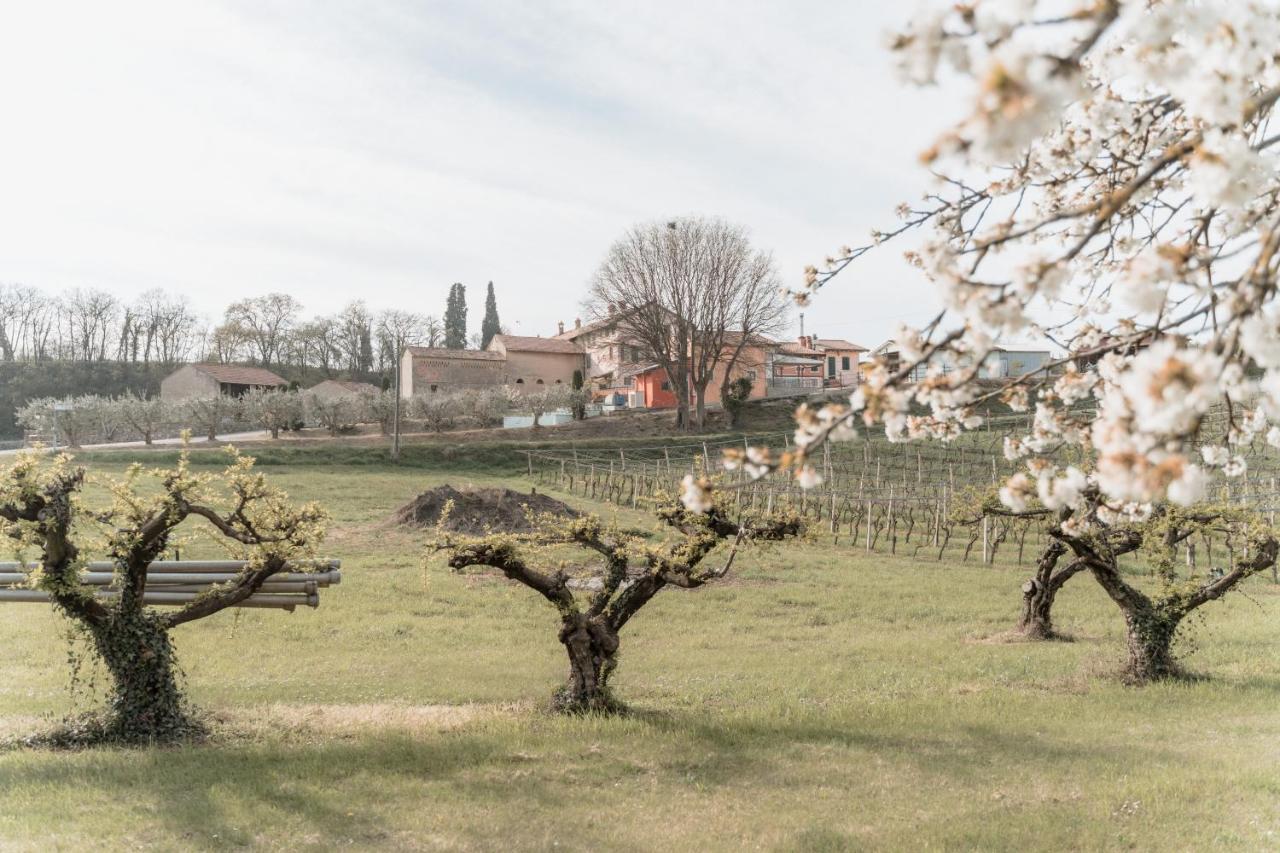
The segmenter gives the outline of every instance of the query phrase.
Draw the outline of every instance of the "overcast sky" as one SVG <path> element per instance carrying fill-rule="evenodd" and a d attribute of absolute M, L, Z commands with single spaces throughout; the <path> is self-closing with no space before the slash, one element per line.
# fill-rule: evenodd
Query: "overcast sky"
<path fill-rule="evenodd" d="M 915 158 L 956 107 L 943 93 L 904 89 L 891 75 L 882 36 L 910 7 L 881 2 L 619 2 L 560 0 L 529 2 L 262 2 L 258 0 L 65 2 L 7 3 L 0 40 L 4 125 L 0 144 L 0 280 L 48 288 L 97 287 L 127 298 L 155 286 L 187 292 L 198 311 L 214 318 L 231 299 L 278 290 L 295 294 L 312 314 L 336 311 L 349 300 L 440 315 L 451 281 L 468 284 L 473 327 L 479 328 L 485 282 L 494 280 L 503 323 L 519 334 L 549 334 L 579 313 L 587 281 L 612 240 L 633 222 L 690 214 L 719 215 L 749 228 L 757 245 L 773 252 L 784 279 L 798 284 L 803 266 L 893 220 L 894 204 L 920 196 L 926 176 Z M 891 248 L 838 279 L 805 314 L 808 330 L 875 346 L 901 320 L 922 321 L 935 303 L 930 286 Z"/>

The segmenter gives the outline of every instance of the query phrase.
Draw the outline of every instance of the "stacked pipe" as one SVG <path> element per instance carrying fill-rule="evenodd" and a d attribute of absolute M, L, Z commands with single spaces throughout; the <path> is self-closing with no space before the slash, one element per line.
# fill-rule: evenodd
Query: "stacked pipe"
<path fill-rule="evenodd" d="M 144 603 L 148 605 L 182 607 L 216 586 L 235 582 L 246 568 L 246 562 L 229 560 L 152 561 L 147 570 Z M 287 565 L 284 571 L 270 577 L 252 595 L 233 606 L 251 608 L 274 608 L 292 612 L 298 606 L 319 607 L 319 590 L 341 582 L 340 560 L 321 560 Z M 47 602 L 51 599 L 45 591 L 30 588 L 30 575 L 39 565 L 0 561 L 0 602 Z M 95 596 L 105 601 L 120 596 L 119 581 L 113 562 L 89 562 L 79 576 L 81 584 L 95 589 Z"/>

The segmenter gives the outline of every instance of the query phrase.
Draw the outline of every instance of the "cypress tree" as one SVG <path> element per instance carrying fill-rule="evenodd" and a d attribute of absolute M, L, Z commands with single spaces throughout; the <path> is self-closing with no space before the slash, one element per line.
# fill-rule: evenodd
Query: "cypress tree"
<path fill-rule="evenodd" d="M 497 309 L 493 284 L 491 280 L 488 285 L 485 303 L 485 312 L 481 328 L 481 348 L 486 349 L 494 336 L 500 333 L 500 324 Z"/>
<path fill-rule="evenodd" d="M 447 300 L 444 321 L 444 344 L 447 349 L 464 349 L 466 345 L 467 311 L 465 292 L 465 286 L 461 283 L 453 283 Z"/>

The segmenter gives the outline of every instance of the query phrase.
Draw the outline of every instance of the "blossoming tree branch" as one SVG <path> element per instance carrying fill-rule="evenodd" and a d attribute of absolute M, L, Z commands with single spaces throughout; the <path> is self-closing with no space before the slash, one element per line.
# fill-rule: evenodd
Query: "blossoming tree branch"
<path fill-rule="evenodd" d="M 1276 300 L 1280 242 L 1280 185 L 1271 120 L 1280 90 L 1280 11 L 1270 4 L 1240 0 L 979 0 L 939 4 L 891 39 L 898 68 L 907 82 L 928 86 L 942 74 L 969 80 L 973 108 L 922 153 L 934 183 L 920 203 L 901 207 L 902 224 L 807 270 L 805 286 L 793 295 L 803 304 L 870 250 L 911 233 L 918 239 L 907 258 L 936 284 L 945 308 L 928 326 L 899 333 L 901 359 L 893 368 L 877 362 L 847 404 L 800 410 L 794 451 L 779 456 L 759 447 L 726 459 L 757 477 L 785 468 L 807 486 L 820 480 L 809 460 L 816 447 L 862 428 L 883 427 L 889 439 L 952 438 L 980 423 L 979 407 L 997 400 L 1032 414 L 1028 427 L 1005 438 L 1005 455 L 1028 465 L 1004 484 L 1000 499 L 1016 512 L 1033 497 L 1049 509 L 1073 508 L 1072 519 L 1141 520 L 1160 501 L 1189 506 L 1201 498 L 1211 476 L 1243 474 L 1241 447 L 1261 436 L 1280 445 L 1280 309 Z M 1014 336 L 1041 342 L 1064 354 L 1026 376 L 977 383 L 981 366 L 999 339 Z M 704 505 L 708 481 L 692 478 L 684 485 L 687 506 Z M 1090 471 L 1061 463 L 1063 448 L 1084 447 Z M 1102 501 L 1085 506 L 1089 483 L 1097 486 Z"/>

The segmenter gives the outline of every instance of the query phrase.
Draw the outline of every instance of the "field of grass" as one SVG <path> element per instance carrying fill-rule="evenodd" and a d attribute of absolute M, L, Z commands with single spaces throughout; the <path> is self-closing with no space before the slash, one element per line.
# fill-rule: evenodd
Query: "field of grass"
<path fill-rule="evenodd" d="M 525 486 L 506 466 L 390 468 L 369 463 L 272 466 L 295 497 L 321 500 L 336 515 L 328 552 L 344 560 L 344 583 L 325 592 L 319 611 L 227 613 L 175 632 L 191 697 L 217 720 L 215 738 L 203 746 L 159 750 L 97 749 L 71 753 L 14 748 L 0 749 L 0 850 L 156 847 L 167 849 L 779 849 L 1267 849 L 1280 847 L 1280 589 L 1262 582 L 1206 610 L 1186 663 L 1206 679 L 1134 690 L 1112 677 L 1122 648 L 1119 616 L 1088 577 L 1079 577 L 1061 594 L 1057 622 L 1077 638 L 1073 643 L 1013 644 L 990 640 L 1013 624 L 1023 572 L 1015 568 L 917 563 L 814 543 L 750 553 L 725 583 L 693 592 L 665 591 L 626 628 L 614 687 L 635 712 L 620 718 L 558 718 L 543 709 L 566 668 L 550 608 L 525 588 L 483 575 L 458 576 L 421 561 L 426 534 L 388 527 L 386 516 L 421 490 L 441 483 Z M 0 734 L 17 735 L 44 727 L 69 709 L 66 626 L 44 606 L 5 605 L 0 621 Z M 92 470 L 118 470 L 120 463 L 99 455 Z"/>

